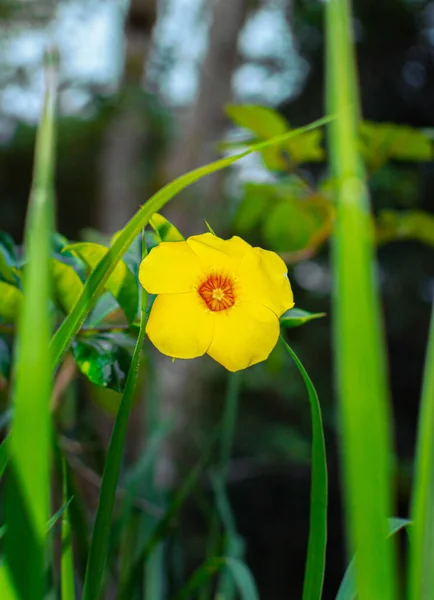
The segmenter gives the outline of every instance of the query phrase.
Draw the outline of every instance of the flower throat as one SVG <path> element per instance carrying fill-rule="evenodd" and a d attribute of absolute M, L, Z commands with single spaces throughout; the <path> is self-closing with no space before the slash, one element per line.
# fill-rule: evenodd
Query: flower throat
<path fill-rule="evenodd" d="M 234 286 L 232 280 L 228 277 L 221 275 L 211 274 L 206 280 L 198 289 L 198 293 L 204 301 L 208 308 L 215 313 L 232 307 L 235 303 L 235 299 Z"/>

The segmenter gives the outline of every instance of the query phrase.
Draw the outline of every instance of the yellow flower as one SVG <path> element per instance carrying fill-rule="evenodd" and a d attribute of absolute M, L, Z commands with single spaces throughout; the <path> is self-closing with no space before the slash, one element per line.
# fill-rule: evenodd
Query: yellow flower
<path fill-rule="evenodd" d="M 191 237 L 184 242 L 163 242 L 152 250 L 140 265 L 139 280 L 148 293 L 157 294 L 146 328 L 149 339 L 163 354 L 177 358 L 188 359 L 198 357 L 207 353 L 230 371 L 237 371 L 265 360 L 276 344 L 279 336 L 279 317 L 294 305 L 292 292 L 285 263 L 277 254 L 251 246 L 239 237 L 223 240 L 209 233 Z"/>

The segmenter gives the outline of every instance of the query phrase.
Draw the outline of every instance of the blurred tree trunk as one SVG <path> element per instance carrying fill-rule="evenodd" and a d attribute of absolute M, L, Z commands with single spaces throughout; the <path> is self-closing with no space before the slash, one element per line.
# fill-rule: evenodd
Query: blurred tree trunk
<path fill-rule="evenodd" d="M 239 59 L 238 50 L 238 37 L 246 18 L 250 4 L 247 0 L 212 0 L 212 21 L 210 29 L 208 51 L 202 66 L 198 94 L 187 118 L 186 126 L 179 139 L 175 144 L 168 162 L 169 166 L 168 178 L 172 179 L 192 169 L 218 159 L 217 142 L 221 140 L 228 122 L 224 112 L 224 106 L 232 99 L 232 76 Z M 224 197 L 222 188 L 225 172 L 220 172 L 206 178 L 197 184 L 195 195 L 188 191 L 184 194 L 186 200 L 172 205 L 168 212 L 185 234 L 197 233 L 204 229 L 203 217 L 218 229 L 227 227 Z"/>
<path fill-rule="evenodd" d="M 98 228 L 105 233 L 112 233 L 123 226 L 143 201 L 143 191 L 140 185 L 139 170 L 140 160 L 145 143 L 146 133 L 143 109 L 139 102 L 135 101 L 138 96 L 134 92 L 142 89 L 144 66 L 150 46 L 151 36 L 157 13 L 156 0 L 131 0 L 129 11 L 125 23 L 125 32 L 126 44 L 124 78 L 116 113 L 103 138 L 100 162 L 100 194 L 97 221 Z"/>

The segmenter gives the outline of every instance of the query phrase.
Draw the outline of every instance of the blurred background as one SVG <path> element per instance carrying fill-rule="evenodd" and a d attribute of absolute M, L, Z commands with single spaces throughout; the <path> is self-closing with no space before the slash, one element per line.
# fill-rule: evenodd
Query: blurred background
<path fill-rule="evenodd" d="M 292 127 L 306 124 L 324 114 L 323 4 L 317 0 L 1 0 L 0 13 L 0 227 L 20 245 L 31 178 L 35 130 L 43 101 L 43 58 L 46 45 L 55 44 L 60 50 L 60 82 L 57 167 L 57 230 L 71 240 L 101 240 L 119 230 L 151 194 L 178 175 L 213 160 L 245 140 L 262 137 L 255 127 L 239 130 L 244 120 L 226 105 L 253 104 L 276 109 Z M 434 2 L 419 0 L 356 0 L 354 22 L 364 119 L 384 126 L 366 125 L 363 135 L 379 248 L 379 284 L 383 302 L 396 436 L 397 515 L 406 517 L 418 402 L 434 277 L 434 174 L 431 139 L 434 128 Z M 324 599 L 334 598 L 345 567 L 339 476 L 339 446 L 332 360 L 330 298 L 333 283 L 329 265 L 329 232 L 333 216 L 327 184 L 327 149 L 319 135 L 303 151 L 298 147 L 277 166 L 271 157 L 256 155 L 193 186 L 172 201 L 163 212 L 185 236 L 205 232 L 205 218 L 222 238 L 238 233 L 252 243 L 280 251 L 287 261 L 297 307 L 327 315 L 287 334 L 287 339 L 304 363 L 317 388 L 323 412 L 329 460 L 330 493 L 328 554 Z M 310 414 L 307 396 L 298 372 L 279 346 L 267 362 L 242 373 L 239 413 L 232 460 L 228 474 L 228 494 L 246 558 L 257 582 L 261 598 L 272 600 L 301 596 L 308 528 L 310 465 Z M 160 450 L 158 481 L 163 490 L 175 487 L 196 463 L 205 439 L 221 418 L 228 374 L 206 357 L 193 361 L 175 361 L 150 353 L 157 367 L 156 385 L 165 415 L 175 424 Z M 101 459 L 111 431 L 118 393 L 93 385 L 73 367 L 69 377 L 80 418 L 65 428 L 74 455 L 73 439 L 80 448 L 72 462 L 90 516 L 97 500 Z M 202 493 L 188 501 L 178 526 L 177 568 L 188 575 L 204 558 L 208 526 L 202 506 L 212 489 L 204 476 Z M 134 410 L 128 442 L 126 465 L 134 463 L 146 442 L 145 425 L 149 386 L 144 371 L 142 391 Z M 278 208 L 263 227 L 263 201 Z M 415 128 L 385 127 L 386 123 Z"/>

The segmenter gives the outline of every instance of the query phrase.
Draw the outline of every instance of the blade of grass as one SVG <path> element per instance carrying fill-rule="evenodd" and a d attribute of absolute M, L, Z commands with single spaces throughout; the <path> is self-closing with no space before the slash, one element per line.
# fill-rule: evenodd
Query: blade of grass
<path fill-rule="evenodd" d="M 396 598 L 396 561 L 392 539 L 387 537 L 387 517 L 392 513 L 392 487 L 390 458 L 392 454 L 384 344 L 374 274 L 374 256 L 368 192 L 357 148 L 359 113 L 349 0 L 330 0 L 326 4 L 327 92 L 328 108 L 336 113 L 337 117 L 329 126 L 329 137 L 332 172 L 335 182 L 337 213 L 333 244 L 333 264 L 335 277 L 334 302 L 334 336 L 341 429 L 342 466 L 349 550 L 357 555 L 357 575 L 360 600 L 382 599 L 389 600 Z"/>
<path fill-rule="evenodd" d="M 411 505 L 411 517 L 413 524 L 410 530 L 409 575 L 409 600 L 424 600 L 432 597 L 434 588 L 434 433 L 434 303 L 433 305 L 422 390 L 418 429 L 414 480 Z"/>
<path fill-rule="evenodd" d="M 143 344 L 145 338 L 147 293 L 143 289 L 141 301 L 141 314 L 140 327 L 124 391 L 115 422 L 108 450 L 102 481 L 98 507 L 91 542 L 84 583 L 83 600 L 97 600 L 100 596 L 102 583 L 109 545 L 112 517 L 118 480 L 123 453 L 123 448 L 127 431 L 129 415 L 133 401 Z M 143 253 L 147 252 L 143 236 Z"/>
<path fill-rule="evenodd" d="M 0 445 L 0 478 L 2 477 L 9 461 L 8 437 L 6 437 Z"/>
<path fill-rule="evenodd" d="M 356 569 L 355 559 L 353 558 L 348 566 L 335 600 L 355 600 L 357 596 Z M 405 527 L 412 524 L 410 520 L 397 518 L 391 518 L 389 521 L 389 535 L 393 535 Z"/>
<path fill-rule="evenodd" d="M 51 356 L 53 368 L 57 365 L 70 344 L 72 339 L 80 329 L 87 315 L 92 308 L 98 296 L 102 292 L 105 283 L 112 272 L 133 241 L 149 221 L 153 214 L 161 209 L 168 201 L 185 188 L 207 175 L 225 168 L 251 153 L 259 151 L 266 147 L 271 146 L 321 126 L 331 121 L 333 117 L 329 116 L 318 120 L 308 125 L 272 139 L 255 145 L 245 151 L 229 157 L 224 158 L 194 170 L 176 179 L 165 186 L 150 198 L 118 234 L 109 251 L 90 275 L 76 304 L 71 312 L 56 332 L 52 340 L 51 349 Z"/>
<path fill-rule="evenodd" d="M 325 569 L 325 561 L 327 537 L 327 507 L 328 501 L 326 453 L 321 411 L 318 396 L 314 386 L 303 365 L 291 348 L 281 336 L 281 340 L 285 348 L 295 363 L 303 379 L 308 395 L 311 409 L 312 431 L 312 443 L 310 509 L 309 537 L 303 589 L 303 600 L 321 600 Z"/>
<path fill-rule="evenodd" d="M 72 542 L 71 526 L 70 522 L 69 505 L 73 498 L 67 499 L 69 495 L 67 473 L 65 460 L 62 456 L 63 501 L 64 503 L 64 509 L 62 517 L 61 546 L 61 600 L 75 600 L 74 569 L 74 564 Z"/>
<path fill-rule="evenodd" d="M 52 387 L 49 348 L 51 321 L 49 313 L 50 287 L 50 266 L 51 254 L 50 241 L 53 228 L 54 206 L 54 164 L 56 78 L 55 57 L 53 52 L 47 59 L 46 80 L 46 93 L 43 114 L 37 134 L 34 171 L 26 227 L 25 252 L 27 261 L 24 274 L 24 300 L 19 321 L 15 365 L 16 381 L 13 399 L 14 405 L 11 432 L 8 440 L 9 462 L 6 480 L 5 503 L 5 518 L 7 526 L 4 541 L 5 575 L 0 595 L 3 599 L 20 598 L 39 600 L 44 597 L 45 557 L 47 542 L 47 522 L 49 518 L 50 474 L 50 444 L 51 428 L 49 407 Z"/>
<path fill-rule="evenodd" d="M 259 600 L 259 596 L 252 576 L 248 568 L 240 561 L 234 558 L 220 557 L 216 557 L 210 559 L 195 571 L 190 579 L 182 589 L 174 596 L 173 600 L 189 600 L 193 597 L 193 593 L 207 583 L 211 577 L 222 569 L 227 568 L 231 574 L 237 587 L 240 597 L 244 600 Z"/>

